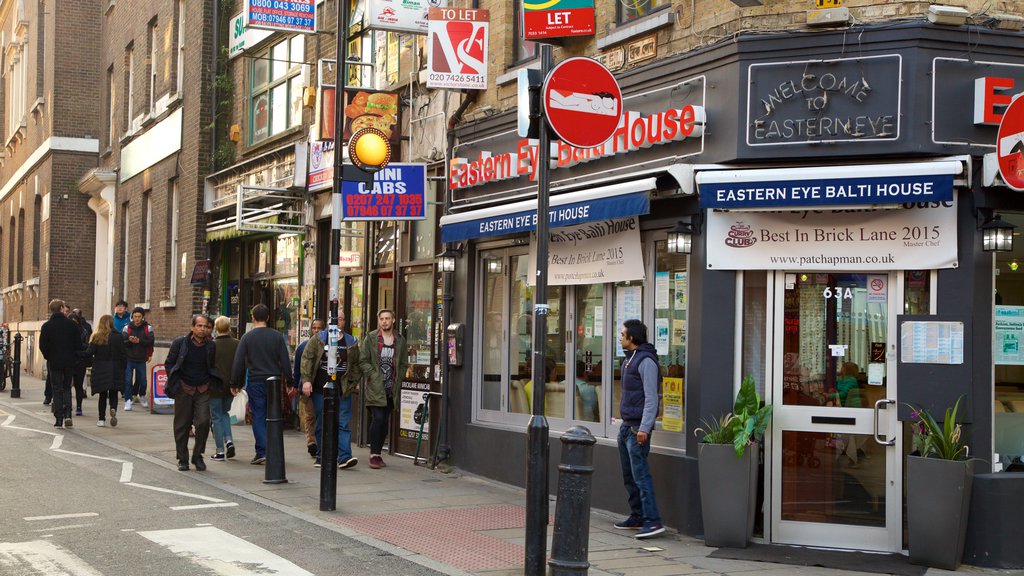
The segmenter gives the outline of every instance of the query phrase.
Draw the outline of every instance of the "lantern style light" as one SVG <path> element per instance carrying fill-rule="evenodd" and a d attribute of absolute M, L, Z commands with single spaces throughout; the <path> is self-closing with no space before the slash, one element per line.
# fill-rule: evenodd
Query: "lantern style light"
<path fill-rule="evenodd" d="M 983 240 L 983 250 L 986 252 L 1013 252 L 1013 232 L 1016 226 L 1001 219 L 999 215 L 995 215 L 982 226 Z"/>
<path fill-rule="evenodd" d="M 460 254 L 455 250 L 447 247 L 444 251 L 436 256 L 438 267 L 441 272 L 454 272 L 456 259 Z"/>
<path fill-rule="evenodd" d="M 691 225 L 680 221 L 675 227 L 668 232 L 667 241 L 667 249 L 670 254 L 674 254 L 687 255 L 691 253 L 692 247 L 692 239 L 694 231 Z"/>

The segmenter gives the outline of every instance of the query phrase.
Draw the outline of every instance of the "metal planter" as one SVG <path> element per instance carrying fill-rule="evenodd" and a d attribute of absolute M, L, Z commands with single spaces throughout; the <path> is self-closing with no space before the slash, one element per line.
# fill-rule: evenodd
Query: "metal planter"
<path fill-rule="evenodd" d="M 737 457 L 733 446 L 724 444 L 703 444 L 699 445 L 699 476 L 705 545 L 711 547 L 747 548 L 752 536 L 754 523 L 757 494 L 759 445 L 749 445 L 741 458 Z"/>
<path fill-rule="evenodd" d="M 907 517 L 910 563 L 955 571 L 959 566 L 963 555 L 974 470 L 974 460 L 962 461 L 944 460 L 907 455 Z"/>

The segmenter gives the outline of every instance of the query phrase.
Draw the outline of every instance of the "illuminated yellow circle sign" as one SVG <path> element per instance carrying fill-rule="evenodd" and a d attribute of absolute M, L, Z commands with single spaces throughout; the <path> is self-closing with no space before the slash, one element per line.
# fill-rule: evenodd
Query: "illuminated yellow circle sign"
<path fill-rule="evenodd" d="M 388 164 L 391 154 L 391 147 L 385 133 L 377 128 L 367 127 L 358 131 L 351 136 L 349 143 L 349 156 L 355 166 L 363 170 L 370 171 L 379 170 Z"/>

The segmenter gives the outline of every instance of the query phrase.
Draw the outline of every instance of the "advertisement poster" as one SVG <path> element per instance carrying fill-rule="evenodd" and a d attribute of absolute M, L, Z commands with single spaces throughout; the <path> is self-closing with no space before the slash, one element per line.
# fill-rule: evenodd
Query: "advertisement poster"
<path fill-rule="evenodd" d="M 363 128 L 371 127 L 379 129 L 385 133 L 392 148 L 392 158 L 401 158 L 401 120 L 398 93 L 353 89 L 345 89 L 346 102 L 343 111 L 344 116 L 343 139 L 346 143 L 353 133 Z M 321 89 L 320 107 L 319 140 L 333 140 L 335 127 L 335 89 L 326 87 Z"/>
<path fill-rule="evenodd" d="M 415 415 L 418 406 L 424 403 L 424 396 L 429 390 L 429 383 L 412 382 L 404 381 L 401 387 L 399 423 L 399 437 L 416 440 L 419 436 L 420 424 L 415 421 Z M 423 440 L 427 440 L 429 425 L 425 425 L 423 431 Z"/>
<path fill-rule="evenodd" d="M 956 201 L 923 207 L 913 204 L 894 209 L 814 210 L 765 212 L 724 212 L 708 210 L 706 224 L 708 269 L 725 270 L 811 270 L 886 271 L 896 269 L 916 269 L 951 268 L 957 266 Z"/>
<path fill-rule="evenodd" d="M 655 295 L 655 308 L 661 310 L 669 308 L 670 301 L 669 294 L 670 281 L 668 272 L 656 272 Z"/>
<path fill-rule="evenodd" d="M 310 157 L 308 171 L 308 185 L 311 192 L 331 188 L 333 184 L 334 144 L 333 140 L 321 140 L 312 139 L 309 146 Z"/>
<path fill-rule="evenodd" d="M 670 334 L 669 323 L 670 318 L 655 318 L 655 343 L 656 351 L 659 356 L 666 356 L 669 352 L 669 338 Z"/>
<path fill-rule="evenodd" d="M 170 398 L 166 395 L 167 373 L 163 363 L 154 365 L 151 371 L 152 394 L 153 398 L 151 411 L 155 413 L 173 413 L 174 399 Z"/>
<path fill-rule="evenodd" d="M 615 333 L 617 334 L 626 320 L 631 319 L 638 319 L 642 318 L 642 300 L 643 286 L 639 285 L 635 286 L 617 286 L 615 306 L 616 320 Z M 620 338 L 614 338 L 617 356 L 624 356 L 624 352 L 622 348 Z"/>
<path fill-rule="evenodd" d="M 675 272 L 675 288 L 674 295 L 675 303 L 674 310 L 685 310 L 687 305 L 687 272 Z"/>
<path fill-rule="evenodd" d="M 285 32 L 316 33 L 316 6 L 317 0 L 246 0 L 244 14 L 246 26 L 278 32 Z"/>
<path fill-rule="evenodd" d="M 663 395 L 663 411 L 662 426 L 665 431 L 681 432 L 683 428 L 683 418 L 684 382 L 682 378 L 672 378 L 666 377 L 662 379 Z"/>
<path fill-rule="evenodd" d="M 487 81 L 489 11 L 476 9 L 432 8 L 429 14 L 428 55 L 428 66 L 427 87 L 445 89 L 487 89 Z"/>
<path fill-rule="evenodd" d="M 643 280 L 645 275 L 642 259 L 637 257 L 641 248 L 638 217 L 617 220 L 594 221 L 583 225 L 553 228 L 549 235 L 549 285 L 580 285 L 637 280 Z M 528 280 L 532 286 L 536 275 L 536 242 L 531 241 Z"/>
<path fill-rule="evenodd" d="M 365 22 L 369 29 L 385 30 L 418 34 L 426 34 L 428 30 L 428 23 L 427 16 L 429 9 L 447 6 L 446 0 L 368 0 Z"/>
<path fill-rule="evenodd" d="M 425 218 L 426 178 L 426 164 L 390 163 L 383 169 L 374 174 L 374 185 L 372 190 L 368 190 L 365 184 L 360 182 L 344 181 L 342 191 L 342 221 L 385 220 L 419 220 Z"/>
<path fill-rule="evenodd" d="M 1012 306 L 996 305 L 995 313 L 994 363 L 998 365 L 1024 365 L 1024 352 L 1021 348 L 1021 343 L 1024 338 L 1024 306 Z"/>

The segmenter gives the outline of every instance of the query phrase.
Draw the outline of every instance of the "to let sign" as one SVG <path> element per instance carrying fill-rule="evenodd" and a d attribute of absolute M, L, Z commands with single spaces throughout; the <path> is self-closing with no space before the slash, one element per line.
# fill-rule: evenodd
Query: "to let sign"
<path fill-rule="evenodd" d="M 528 40 L 591 35 L 595 34 L 595 12 L 593 0 L 550 0 L 539 2 L 523 2 L 522 19 L 523 37 Z"/>
<path fill-rule="evenodd" d="M 489 10 L 446 8 L 431 8 L 429 12 L 428 55 L 428 70 L 427 87 L 446 89 L 487 89 L 488 24 Z"/>
<path fill-rule="evenodd" d="M 387 167 L 375 173 L 373 190 L 369 190 L 365 184 L 344 180 L 342 187 L 342 219 L 348 221 L 407 220 L 417 220 L 426 218 L 425 209 L 426 173 L 425 164 L 399 163 L 389 163 Z"/>
<path fill-rule="evenodd" d="M 1005 183 L 1012 189 L 1018 191 L 1024 191 L 1024 93 L 1016 95 L 1006 109 L 999 127 L 997 138 L 997 152 L 999 171 Z"/>
<path fill-rule="evenodd" d="M 621 91 L 613 75 L 599 62 L 588 58 L 576 57 L 561 62 L 550 72 L 542 87 L 542 100 L 547 120 L 555 132 L 565 143 L 578 148 L 596 148 L 612 137 L 622 117 L 622 98 Z"/>
<path fill-rule="evenodd" d="M 245 26 L 283 32 L 298 32 L 312 34 L 316 32 L 316 0 L 246 0 L 244 13 L 245 19 Z"/>

